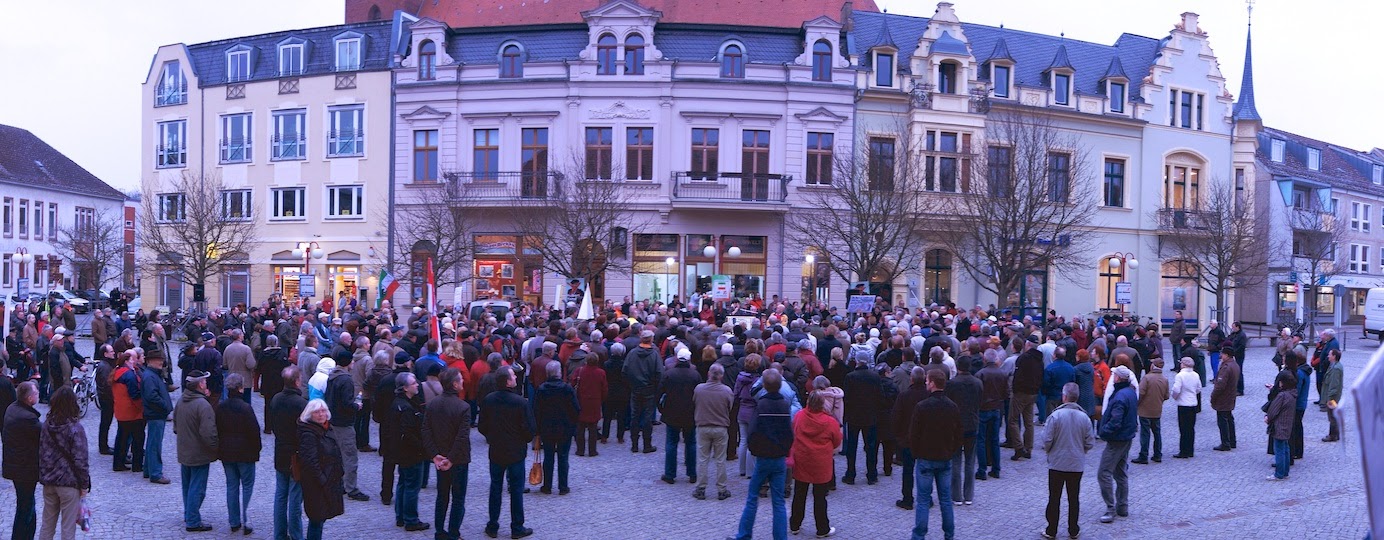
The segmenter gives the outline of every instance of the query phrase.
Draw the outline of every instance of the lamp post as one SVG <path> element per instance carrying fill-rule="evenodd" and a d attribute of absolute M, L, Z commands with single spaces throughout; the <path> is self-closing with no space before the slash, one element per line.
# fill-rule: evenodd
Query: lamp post
<path fill-rule="evenodd" d="M 301 291 L 301 279 L 304 274 L 315 284 L 315 277 L 310 270 L 311 259 L 322 259 L 325 255 L 325 250 L 315 241 L 309 241 L 307 242 L 300 242 L 292 251 L 292 255 L 296 257 L 302 257 L 304 261 L 304 265 L 303 272 L 300 276 L 300 292 L 299 296 L 302 296 Z"/>
<path fill-rule="evenodd" d="M 1136 270 L 1140 263 L 1133 252 L 1116 252 L 1107 260 L 1112 270 L 1118 269 L 1124 266 L 1131 270 Z M 1125 274 L 1121 272 L 1120 276 L 1126 279 L 1116 283 L 1116 300 L 1121 306 L 1123 312 L 1125 303 L 1119 303 L 1121 283 L 1130 288 L 1130 304 L 1132 304 L 1132 285 Z"/>
<path fill-rule="evenodd" d="M 665 261 L 667 268 L 665 286 L 667 290 L 667 302 L 671 304 L 673 296 L 673 291 L 671 288 L 671 276 L 673 272 L 676 261 L 673 257 L 668 257 Z"/>
<path fill-rule="evenodd" d="M 31 254 L 29 254 L 27 248 L 20 246 L 16 251 L 12 258 L 19 263 L 19 275 L 21 281 L 25 279 L 25 264 L 33 261 L 35 257 Z M 27 289 L 26 291 L 20 291 L 27 293 Z"/>

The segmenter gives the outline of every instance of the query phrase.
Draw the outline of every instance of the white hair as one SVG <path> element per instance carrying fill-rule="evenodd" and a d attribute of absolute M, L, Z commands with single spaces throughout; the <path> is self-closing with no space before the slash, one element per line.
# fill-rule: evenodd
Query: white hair
<path fill-rule="evenodd" d="M 331 414 L 329 408 L 325 402 L 325 401 L 319 398 L 320 399 L 314 399 L 309 401 L 302 412 L 299 417 L 299 422 L 311 422 L 313 413 L 319 410 L 326 411 L 328 420 L 330 420 Z"/>

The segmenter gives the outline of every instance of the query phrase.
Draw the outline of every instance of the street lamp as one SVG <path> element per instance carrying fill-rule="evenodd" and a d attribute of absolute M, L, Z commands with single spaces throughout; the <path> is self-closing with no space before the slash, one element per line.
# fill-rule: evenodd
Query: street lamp
<path fill-rule="evenodd" d="M 671 288 L 671 276 L 673 272 L 676 261 L 673 257 L 668 257 L 665 261 L 667 268 L 665 286 L 668 290 L 668 303 L 672 303 L 673 292 Z"/>
<path fill-rule="evenodd" d="M 1122 265 L 1127 267 L 1131 270 L 1136 270 L 1140 264 L 1134 253 L 1130 252 L 1116 252 L 1107 260 L 1112 271 L 1119 269 Z M 1125 283 L 1131 290 L 1130 298 L 1129 299 L 1132 304 L 1132 285 L 1122 271 L 1119 276 L 1126 279 L 1116 283 L 1116 300 L 1118 304 L 1121 283 Z M 1124 304 L 1120 302 L 1121 310 L 1124 311 Z"/>
<path fill-rule="evenodd" d="M 34 261 L 34 256 L 28 253 L 27 248 L 20 246 L 17 250 L 13 257 L 14 260 L 19 263 L 19 275 L 22 279 L 25 275 L 25 264 Z"/>
<path fill-rule="evenodd" d="M 315 283 L 315 279 L 310 270 L 311 259 L 322 259 L 325 255 L 325 250 L 315 241 L 309 241 L 307 242 L 300 242 L 292 251 L 293 257 L 302 257 L 304 261 L 304 265 L 303 272 L 300 276 L 305 275 Z"/>

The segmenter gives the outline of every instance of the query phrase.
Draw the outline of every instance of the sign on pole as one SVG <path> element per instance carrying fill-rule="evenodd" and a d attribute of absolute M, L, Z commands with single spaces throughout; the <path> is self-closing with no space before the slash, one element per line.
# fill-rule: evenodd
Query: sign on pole
<path fill-rule="evenodd" d="M 315 274 L 299 274 L 299 297 L 316 297 L 315 286 Z"/>
<path fill-rule="evenodd" d="M 1115 303 L 1121 305 L 1127 305 L 1132 303 L 1132 284 L 1129 282 L 1122 282 L 1124 281 L 1115 283 Z"/>
<path fill-rule="evenodd" d="M 30 290 L 30 278 L 21 278 L 17 280 L 18 294 L 21 300 L 26 300 Z"/>
<path fill-rule="evenodd" d="M 728 275 L 712 275 L 711 294 L 712 299 L 718 301 L 728 301 L 732 299 L 732 290 L 731 277 Z"/>

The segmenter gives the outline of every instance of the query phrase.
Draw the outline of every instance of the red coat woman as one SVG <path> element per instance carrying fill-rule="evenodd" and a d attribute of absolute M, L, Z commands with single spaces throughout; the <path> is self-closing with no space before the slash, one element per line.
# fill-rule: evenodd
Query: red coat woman
<path fill-rule="evenodd" d="M 822 408 L 814 410 L 809 403 L 809 407 L 800 411 L 793 421 L 794 440 L 790 450 L 790 458 L 792 462 L 792 476 L 794 480 L 810 484 L 821 484 L 829 482 L 833 475 L 833 457 L 836 449 L 842 442 L 841 426 L 832 414 Z M 814 396 L 810 401 L 818 401 L 820 396 Z"/>
<path fill-rule="evenodd" d="M 601 420 L 603 404 L 608 394 L 608 384 L 604 368 L 592 362 L 586 362 L 580 369 L 574 372 L 570 379 L 576 391 L 580 409 L 577 422 L 584 424 L 588 423 L 593 424 Z M 596 358 L 592 356 L 587 358 Z"/>

